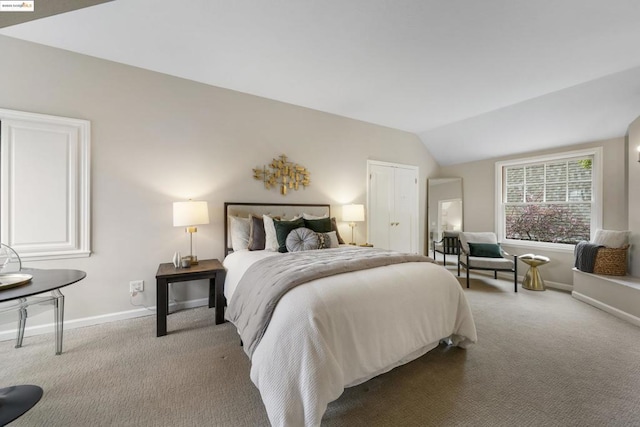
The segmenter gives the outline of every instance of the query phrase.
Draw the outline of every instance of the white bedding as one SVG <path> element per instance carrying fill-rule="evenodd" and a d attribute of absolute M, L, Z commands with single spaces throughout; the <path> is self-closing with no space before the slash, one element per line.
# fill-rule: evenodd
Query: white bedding
<path fill-rule="evenodd" d="M 338 398 L 346 387 L 356 385 L 418 357 L 437 346 L 441 339 L 451 337 L 456 345 L 465 347 L 477 340 L 475 325 L 465 296 L 455 277 L 444 268 L 431 262 L 397 264 L 322 278 L 297 287 L 285 294 L 276 307 L 271 321 L 252 358 L 251 379 L 260 391 L 270 422 L 275 426 L 319 426 L 328 403 Z M 238 251 L 226 257 L 224 265 L 227 269 L 225 295 L 230 302 L 236 286 L 245 270 L 255 261 L 280 254 L 270 251 Z"/>

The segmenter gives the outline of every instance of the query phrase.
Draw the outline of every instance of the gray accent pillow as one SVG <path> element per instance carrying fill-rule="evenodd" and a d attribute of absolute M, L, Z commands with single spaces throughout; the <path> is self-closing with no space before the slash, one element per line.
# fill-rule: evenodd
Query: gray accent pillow
<path fill-rule="evenodd" d="M 257 250 L 264 250 L 266 241 L 265 227 L 263 218 L 252 215 L 250 217 L 250 230 L 248 244 L 248 249 L 252 251 Z"/>
<path fill-rule="evenodd" d="M 318 234 L 312 230 L 304 227 L 301 227 L 291 230 L 286 239 L 286 249 L 290 252 L 305 251 L 319 248 L 319 243 Z"/>
<path fill-rule="evenodd" d="M 339 233 L 337 225 L 336 219 L 337 218 L 333 217 L 331 219 L 331 231 L 335 231 L 336 233 L 337 239 L 339 244 L 345 244 L 344 240 L 342 238 Z"/>
<path fill-rule="evenodd" d="M 250 230 L 250 218 L 245 218 L 233 216 L 229 215 L 230 225 L 230 231 L 232 247 L 234 251 L 244 250 L 248 249 L 248 245 Z"/>

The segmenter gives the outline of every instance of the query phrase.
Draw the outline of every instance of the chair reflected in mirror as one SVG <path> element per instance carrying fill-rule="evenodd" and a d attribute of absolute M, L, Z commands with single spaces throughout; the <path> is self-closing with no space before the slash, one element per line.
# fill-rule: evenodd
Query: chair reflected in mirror
<path fill-rule="evenodd" d="M 453 255 L 457 256 L 459 252 L 459 245 L 458 241 L 459 237 L 459 231 L 444 231 L 442 234 L 442 238 L 438 241 L 432 241 L 433 254 L 433 258 L 437 261 L 437 253 L 442 254 L 443 258 L 443 265 L 447 265 L 446 259 L 448 255 Z"/>

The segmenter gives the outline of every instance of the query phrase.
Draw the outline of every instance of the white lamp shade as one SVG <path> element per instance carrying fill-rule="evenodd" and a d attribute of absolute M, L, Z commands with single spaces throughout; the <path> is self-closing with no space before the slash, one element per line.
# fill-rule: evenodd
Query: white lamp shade
<path fill-rule="evenodd" d="M 343 206 L 342 217 L 343 221 L 348 222 L 360 222 L 365 220 L 364 205 L 360 204 L 352 204 Z"/>
<path fill-rule="evenodd" d="M 209 218 L 208 205 L 206 201 L 189 201 L 185 202 L 173 202 L 173 226 L 192 226 L 205 224 L 209 224 Z"/>

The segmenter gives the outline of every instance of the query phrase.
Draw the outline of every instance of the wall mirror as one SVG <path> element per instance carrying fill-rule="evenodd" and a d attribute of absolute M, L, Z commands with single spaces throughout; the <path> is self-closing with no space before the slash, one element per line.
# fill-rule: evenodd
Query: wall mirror
<path fill-rule="evenodd" d="M 462 178 L 436 178 L 428 180 L 428 226 L 429 232 L 428 236 L 430 242 L 441 240 L 443 231 L 463 231 L 463 201 Z"/>

